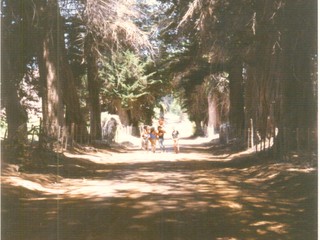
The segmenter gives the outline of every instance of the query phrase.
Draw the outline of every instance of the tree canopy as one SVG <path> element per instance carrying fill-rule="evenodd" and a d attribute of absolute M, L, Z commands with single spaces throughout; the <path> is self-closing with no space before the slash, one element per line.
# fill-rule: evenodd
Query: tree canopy
<path fill-rule="evenodd" d="M 32 107 L 21 100 L 37 96 L 42 102 L 41 109 L 43 137 L 41 141 L 48 142 L 59 135 L 59 127 L 70 129 L 75 123 L 78 133 L 86 133 L 86 138 L 101 140 L 101 122 L 100 115 L 102 110 L 119 115 L 123 124 L 136 126 L 151 121 L 154 116 L 154 109 L 164 95 L 173 94 L 179 98 L 182 106 L 197 126 L 210 125 L 216 130 L 224 123 L 228 123 L 233 130 L 233 137 L 246 141 L 248 128 L 253 124 L 261 139 L 267 138 L 274 129 L 278 129 L 276 144 L 280 153 L 285 150 L 283 144 L 287 137 L 286 126 L 290 129 L 316 127 L 317 83 L 317 2 L 313 0 L 302 1 L 296 0 L 242 0 L 238 1 L 220 0 L 216 1 L 202 0 L 185 1 L 175 0 L 144 1 L 140 0 L 119 1 L 109 0 L 67 0 L 31 1 L 1 0 L 2 36 L 2 76 L 1 93 L 3 113 L 8 125 L 8 140 L 24 142 L 27 136 L 28 110 Z"/>

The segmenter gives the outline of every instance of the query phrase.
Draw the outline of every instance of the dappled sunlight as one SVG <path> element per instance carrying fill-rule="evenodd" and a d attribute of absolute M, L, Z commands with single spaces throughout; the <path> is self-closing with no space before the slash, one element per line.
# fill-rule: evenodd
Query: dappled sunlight
<path fill-rule="evenodd" d="M 99 152 L 99 154 L 84 153 L 84 154 L 77 154 L 66 152 L 63 155 L 69 158 L 75 158 L 89 161 L 98 164 L 113 164 L 126 163 L 130 164 L 139 163 L 145 163 L 159 161 L 191 161 L 189 160 L 198 161 L 212 161 L 212 155 L 209 153 L 184 153 L 182 147 L 181 152 L 182 153 L 176 154 L 170 151 L 164 153 L 158 152 L 154 153 L 140 150 L 141 151 L 130 152 L 120 153 L 122 154 L 116 153 L 106 154 Z"/>
<path fill-rule="evenodd" d="M 213 239 L 269 239 L 280 239 L 285 235 L 292 234 L 293 229 L 315 213 L 312 210 L 315 205 L 310 199 L 315 198 L 309 187 L 316 173 L 315 169 L 288 163 L 240 164 L 230 164 L 234 160 L 231 155 L 225 158 L 216 157 L 205 144 L 194 148 L 183 145 L 181 153 L 175 154 L 169 151 L 165 153 L 153 153 L 135 149 L 120 152 L 99 150 L 92 152 L 65 152 L 64 156 L 59 156 L 57 164 L 50 162 L 50 167 L 30 170 L 18 171 L 19 167 L 14 165 L 6 165 L 2 172 L 2 185 L 5 189 L 4 198 L 14 193 L 22 202 L 17 206 L 24 206 L 19 210 L 42 211 L 38 204 L 47 208 L 41 221 L 53 222 L 60 216 L 60 226 L 71 231 L 75 228 L 83 228 L 91 223 L 91 228 L 99 228 L 101 232 L 110 231 L 116 236 L 125 229 L 129 232 L 123 239 L 130 239 L 130 233 L 144 234 L 165 229 L 174 232 L 183 232 L 181 239 L 206 239 L 205 236 L 215 236 Z M 7 210 L 2 211 L 9 215 L 14 213 Z M 193 229 L 203 229 L 195 234 Z M 187 139 L 185 143 L 195 144 Z M 308 186 L 309 195 L 305 194 Z M 6 190 L 13 187 L 15 191 Z M 250 152 L 242 152 L 243 156 Z M 88 213 L 92 217 L 87 220 Z M 132 238 L 136 239 L 150 239 L 148 238 Z M 309 223 L 306 230 L 311 228 Z"/>
<path fill-rule="evenodd" d="M 26 180 L 20 177 L 12 177 L 8 176 L 10 177 L 2 177 L 1 180 L 2 184 L 9 184 L 13 186 L 20 187 L 30 190 L 35 191 L 41 192 L 45 194 L 56 195 L 64 193 L 64 190 L 61 190 L 59 186 L 56 184 L 44 185 L 28 180 Z"/>
<path fill-rule="evenodd" d="M 117 180 L 117 181 L 81 179 L 64 179 L 58 183 L 45 183 L 41 184 L 34 182 L 18 177 L 2 177 L 2 183 L 9 184 L 13 186 L 20 187 L 30 190 L 39 192 L 45 195 L 59 195 L 59 198 L 98 198 L 117 197 L 126 198 L 124 197 L 133 198 L 138 198 L 146 194 L 155 193 L 161 194 L 160 193 L 164 194 L 170 190 L 170 187 L 163 185 L 150 184 L 141 182 L 127 181 Z"/>
<path fill-rule="evenodd" d="M 262 195 L 264 194 L 260 194 L 259 198 L 258 196 L 244 196 L 243 199 L 244 200 L 250 203 L 257 203 L 264 204 L 262 203 L 266 202 L 266 198 L 264 197 L 267 197 Z M 257 205 L 260 206 L 264 206 L 262 205 Z M 270 208 L 272 208 L 271 206 Z"/>
<path fill-rule="evenodd" d="M 225 154 L 221 156 L 225 156 L 227 160 L 230 160 L 237 157 L 243 157 L 252 155 L 255 151 L 254 149 L 251 148 L 241 151 L 231 154 L 227 155 Z"/>
<path fill-rule="evenodd" d="M 144 215 L 151 214 L 161 209 L 184 209 L 188 208 L 195 209 L 209 208 L 214 200 L 219 206 L 228 207 L 232 209 L 240 209 L 242 204 L 234 202 L 234 198 L 240 197 L 241 191 L 227 181 L 220 179 L 214 175 L 205 175 L 203 170 L 183 173 L 168 171 L 161 172 L 140 171 L 138 170 L 128 171 L 119 179 L 115 178 L 111 180 L 105 179 L 74 179 L 64 178 L 58 182 L 44 182 L 41 184 L 25 180 L 19 177 L 4 177 L 3 182 L 39 192 L 45 195 L 58 195 L 59 199 L 72 198 L 92 199 L 119 198 L 137 199 L 151 194 L 159 197 L 164 196 L 170 196 L 171 200 L 160 200 L 155 203 L 144 205 L 146 202 L 139 203 L 140 208 L 143 206 L 147 208 L 146 213 L 144 210 Z M 207 194 L 211 202 L 205 197 L 202 202 L 197 196 L 197 195 Z M 172 200 L 174 196 L 178 199 Z"/>
<path fill-rule="evenodd" d="M 231 201 L 227 201 L 223 200 L 221 201 L 219 201 L 219 206 L 227 207 L 233 209 L 242 209 L 243 207 L 242 205 L 236 202 Z"/>
<path fill-rule="evenodd" d="M 247 183 L 251 183 L 264 182 L 268 180 L 269 180 L 273 179 L 279 175 L 279 173 L 275 173 L 264 177 L 258 177 L 260 176 L 246 180 Z"/>
<path fill-rule="evenodd" d="M 238 240 L 238 238 L 236 238 L 230 237 L 232 238 L 226 237 L 222 237 L 224 238 L 217 238 L 217 240 Z"/>
<path fill-rule="evenodd" d="M 277 222 L 267 221 L 261 221 L 254 223 L 249 226 L 259 227 L 260 228 L 256 231 L 260 234 L 263 235 L 269 232 L 270 231 L 280 234 L 284 234 L 287 233 L 287 229 L 286 231 L 287 226 L 286 224 L 282 224 Z"/>
<path fill-rule="evenodd" d="M 180 139 L 180 141 L 182 145 L 201 145 L 203 144 L 212 142 L 212 140 L 220 138 L 219 137 L 219 135 L 217 134 L 215 135 L 211 138 L 207 137 L 198 137 L 190 139 L 186 138 L 188 139 Z"/>
<path fill-rule="evenodd" d="M 316 169 L 314 168 L 303 168 L 305 169 L 297 168 L 291 168 L 287 169 L 287 171 L 291 172 L 295 172 L 310 173 L 316 171 Z"/>

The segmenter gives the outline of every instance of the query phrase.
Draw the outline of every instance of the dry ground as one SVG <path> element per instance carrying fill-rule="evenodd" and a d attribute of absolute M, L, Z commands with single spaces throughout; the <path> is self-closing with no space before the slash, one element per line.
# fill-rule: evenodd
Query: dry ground
<path fill-rule="evenodd" d="M 148 153 L 138 149 L 80 150 L 68 151 L 63 154 L 35 152 L 23 165 L 8 164 L 2 159 L 2 220 L 1 227 L 3 240 L 128 240 L 254 240 L 258 239 L 275 240 L 289 239 L 306 240 L 317 239 L 317 169 L 309 165 L 290 162 L 279 162 L 251 156 L 250 152 L 233 153 L 204 142 L 200 143 L 194 140 L 181 140 L 181 153 L 175 155 L 169 147 L 166 153 Z"/>

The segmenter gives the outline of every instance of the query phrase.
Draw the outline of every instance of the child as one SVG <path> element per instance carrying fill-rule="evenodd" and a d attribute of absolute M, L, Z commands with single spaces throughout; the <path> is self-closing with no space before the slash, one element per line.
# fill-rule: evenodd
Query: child
<path fill-rule="evenodd" d="M 174 128 L 172 134 L 173 144 L 173 148 L 176 154 L 177 153 L 179 152 L 179 131 Z"/>
<path fill-rule="evenodd" d="M 143 129 L 143 131 L 141 135 L 142 141 L 142 149 L 149 151 L 149 126 L 145 125 Z"/>
<path fill-rule="evenodd" d="M 150 131 L 150 134 L 149 139 L 151 144 L 152 152 L 155 153 L 156 149 L 156 143 L 158 136 L 156 131 L 154 127 L 152 127 Z"/>
<path fill-rule="evenodd" d="M 165 130 L 164 130 L 163 126 L 158 126 L 158 135 L 160 150 L 161 148 L 162 152 L 165 152 L 164 139 Z"/>

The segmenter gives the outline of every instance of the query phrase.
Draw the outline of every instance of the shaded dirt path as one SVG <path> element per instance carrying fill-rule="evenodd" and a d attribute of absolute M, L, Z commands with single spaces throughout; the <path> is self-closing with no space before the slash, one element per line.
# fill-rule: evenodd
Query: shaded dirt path
<path fill-rule="evenodd" d="M 213 151 L 209 144 L 196 144 L 192 140 L 182 142 L 182 150 L 181 154 L 165 153 L 147 153 L 137 149 L 114 151 L 105 150 L 68 152 L 64 155 L 54 155 L 50 160 L 46 159 L 46 164 L 31 165 L 17 171 L 17 166 L 2 164 L 2 239 L 7 240 L 27 239 L 38 240 L 50 239 L 67 240 L 71 239 L 102 240 L 206 240 L 293 239 L 302 240 L 317 239 L 317 173 L 315 169 L 305 166 L 298 166 L 291 163 L 277 163 L 253 158 L 247 153 L 242 153 L 242 158 L 237 158 L 233 155 Z"/>

